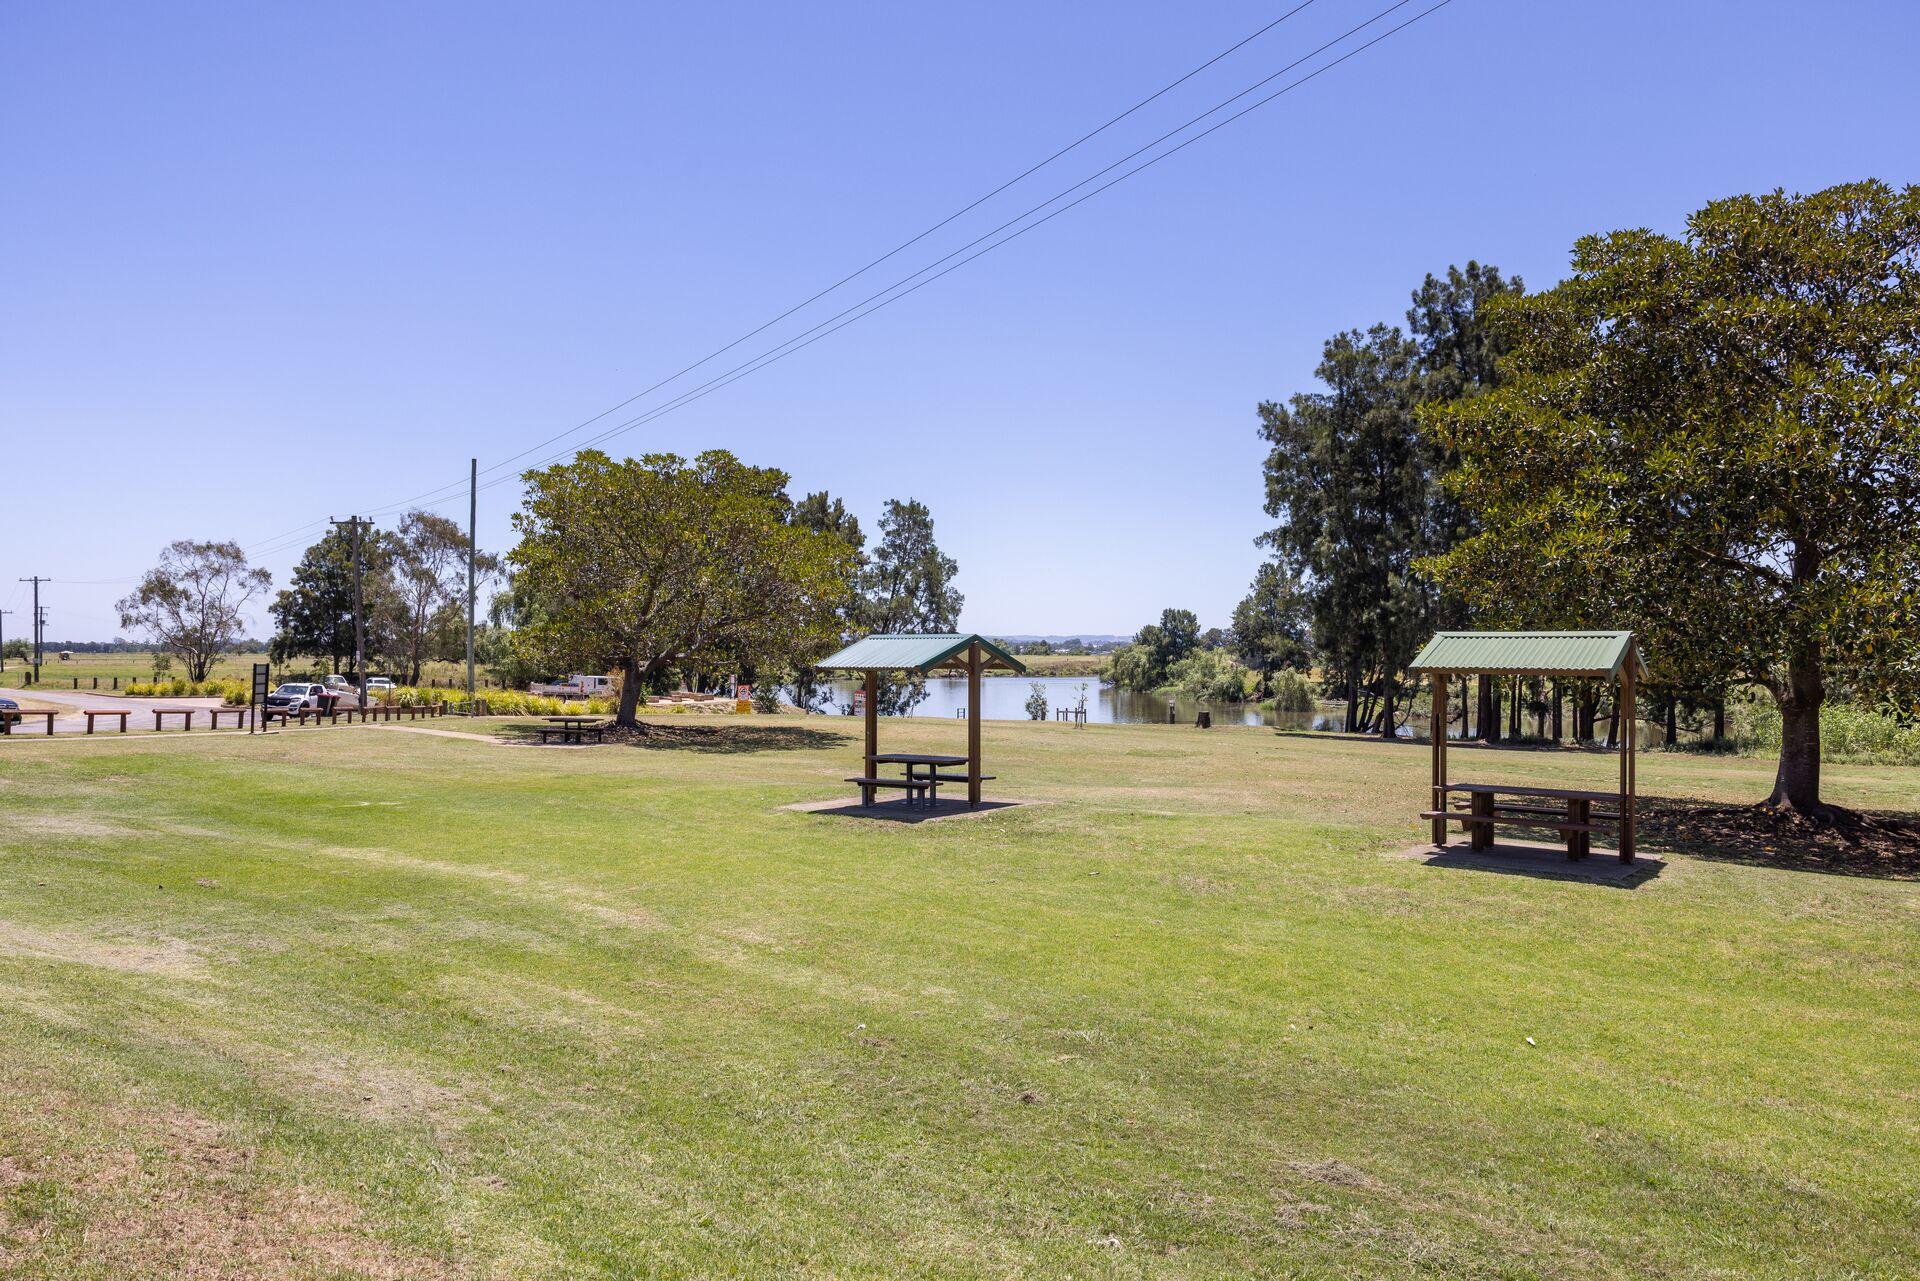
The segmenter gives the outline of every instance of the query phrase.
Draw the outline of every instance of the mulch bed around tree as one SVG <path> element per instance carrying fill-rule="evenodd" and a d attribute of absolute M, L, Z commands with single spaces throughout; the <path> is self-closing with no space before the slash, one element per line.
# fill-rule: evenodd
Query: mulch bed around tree
<path fill-rule="evenodd" d="M 1639 835 L 1643 846 L 1672 850 L 1700 858 L 1719 859 L 1787 869 L 1895 879 L 1920 879 L 1920 815 L 1851 810 L 1835 807 L 1832 820 L 1824 822 L 1755 805 L 1717 805 L 1696 801 L 1644 796 L 1639 799 Z"/>

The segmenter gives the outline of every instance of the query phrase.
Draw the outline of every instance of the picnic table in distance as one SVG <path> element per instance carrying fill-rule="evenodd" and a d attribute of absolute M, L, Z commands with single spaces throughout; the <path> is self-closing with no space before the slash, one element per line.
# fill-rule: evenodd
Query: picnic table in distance
<path fill-rule="evenodd" d="M 606 725 L 603 717 L 580 715 L 559 715 L 543 717 L 548 724 L 538 727 L 541 744 L 546 745 L 557 735 L 563 744 L 583 744 L 590 733 L 595 742 L 603 742 Z"/>

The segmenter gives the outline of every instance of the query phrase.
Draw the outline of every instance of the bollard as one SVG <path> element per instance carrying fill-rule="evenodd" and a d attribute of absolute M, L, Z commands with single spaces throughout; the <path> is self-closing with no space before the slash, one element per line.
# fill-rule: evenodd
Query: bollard
<path fill-rule="evenodd" d="M 1177 706 L 1174 700 L 1169 699 L 1167 706 L 1167 724 L 1177 724 Z"/>
<path fill-rule="evenodd" d="M 1197 713 L 1196 722 L 1196 727 L 1204 730 L 1211 728 L 1210 710 L 1202 710 Z"/>

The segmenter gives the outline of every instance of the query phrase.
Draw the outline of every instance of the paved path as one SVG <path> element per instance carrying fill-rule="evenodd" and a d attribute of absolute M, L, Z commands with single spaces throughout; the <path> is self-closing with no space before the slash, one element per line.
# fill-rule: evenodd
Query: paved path
<path fill-rule="evenodd" d="M 157 708 L 190 707 L 200 709 L 220 706 L 222 700 L 216 697 L 136 698 L 116 693 L 33 688 L 25 690 L 0 689 L 0 695 L 25 703 L 34 702 L 72 709 L 55 717 L 55 733 L 85 733 L 86 721 L 80 713 L 86 710 L 130 711 L 129 727 L 151 726 L 151 712 Z M 38 732 L 44 738 L 44 722 L 37 718 L 14 727 L 14 734 Z M 95 733 L 113 731 L 109 724 L 103 720 Z"/>

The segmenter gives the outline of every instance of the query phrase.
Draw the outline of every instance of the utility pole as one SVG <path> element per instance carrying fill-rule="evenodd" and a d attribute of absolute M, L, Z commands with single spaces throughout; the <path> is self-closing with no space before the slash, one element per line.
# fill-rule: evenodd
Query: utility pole
<path fill-rule="evenodd" d="M 345 520 L 329 519 L 332 525 L 346 525 L 351 527 L 353 535 L 352 567 L 354 594 L 354 668 L 360 704 L 365 709 L 367 702 L 367 679 L 365 670 L 362 580 L 362 548 L 363 528 L 372 524 L 370 520 L 365 520 L 354 515 Z"/>
<path fill-rule="evenodd" d="M 467 571 L 468 601 L 466 640 L 467 689 L 470 705 L 475 695 L 475 660 L 474 637 L 476 612 L 477 504 L 477 458 L 470 459 L 470 496 L 469 555 Z"/>
<path fill-rule="evenodd" d="M 5 652 L 4 617 L 16 611 L 0 609 L 0 674 L 5 673 Z"/>
<path fill-rule="evenodd" d="M 33 682 L 37 684 L 40 678 L 41 656 L 44 622 L 44 614 L 39 602 L 39 586 L 44 582 L 53 581 L 37 575 L 30 578 L 24 578 L 17 580 L 23 582 L 31 582 L 33 586 L 33 613 L 32 617 L 33 655 L 32 659 L 33 673 Z"/>

